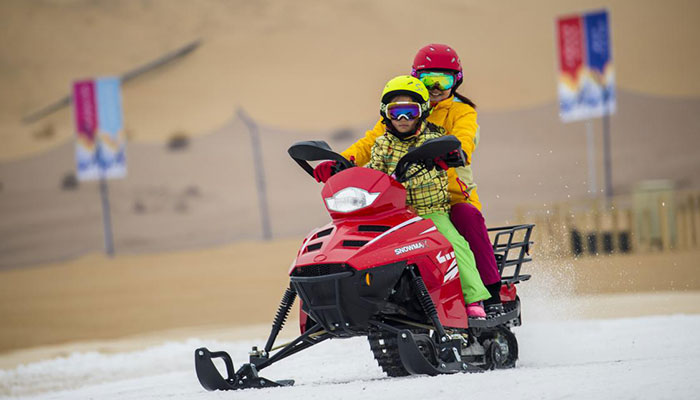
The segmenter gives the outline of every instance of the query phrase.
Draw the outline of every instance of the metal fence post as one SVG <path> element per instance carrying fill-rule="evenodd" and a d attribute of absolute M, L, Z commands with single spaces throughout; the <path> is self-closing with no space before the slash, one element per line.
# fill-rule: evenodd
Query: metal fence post
<path fill-rule="evenodd" d="M 264 168 L 258 126 L 247 114 L 242 108 L 238 108 L 237 114 L 248 128 L 250 136 L 252 149 L 253 160 L 255 172 L 256 186 L 258 194 L 258 199 L 262 229 L 262 235 L 264 240 L 272 240 L 272 235 L 269 214 L 265 180 Z"/>

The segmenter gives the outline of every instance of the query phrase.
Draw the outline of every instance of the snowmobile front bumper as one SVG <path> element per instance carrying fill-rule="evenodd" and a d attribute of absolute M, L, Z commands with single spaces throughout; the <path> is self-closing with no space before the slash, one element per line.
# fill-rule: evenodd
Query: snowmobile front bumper
<path fill-rule="evenodd" d="M 347 337 L 365 334 L 369 327 L 369 320 L 378 313 L 388 298 L 406 267 L 406 262 L 402 261 L 362 270 L 356 270 L 347 265 L 341 264 L 333 264 L 304 266 L 296 269 L 290 277 L 291 284 L 302 300 L 302 309 L 328 332 L 336 337 Z"/>

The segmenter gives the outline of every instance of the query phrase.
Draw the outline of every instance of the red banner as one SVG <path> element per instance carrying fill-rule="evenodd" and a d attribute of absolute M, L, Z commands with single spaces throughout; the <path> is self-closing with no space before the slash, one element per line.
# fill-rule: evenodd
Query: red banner
<path fill-rule="evenodd" d="M 566 17 L 558 19 L 557 23 L 559 52 L 559 59 L 560 73 L 568 77 L 574 82 L 578 81 L 578 73 L 584 63 L 584 44 L 582 20 L 580 16 L 574 16 L 572 17 Z"/>
<path fill-rule="evenodd" d="M 74 83 L 73 92 L 73 98 L 76 127 L 78 138 L 84 140 L 86 145 L 90 146 L 94 144 L 97 127 L 97 118 L 95 82 L 92 80 L 80 81 Z"/>

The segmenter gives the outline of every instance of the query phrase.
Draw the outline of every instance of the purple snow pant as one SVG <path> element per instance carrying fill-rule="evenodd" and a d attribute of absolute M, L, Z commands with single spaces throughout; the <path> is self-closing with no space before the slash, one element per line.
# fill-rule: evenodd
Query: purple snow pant
<path fill-rule="evenodd" d="M 501 278 L 497 266 L 492 246 L 482 214 L 475 206 L 467 203 L 459 203 L 452 206 L 450 214 L 451 221 L 460 234 L 466 239 L 475 257 L 476 265 L 484 285 L 488 286 L 500 282 Z"/>

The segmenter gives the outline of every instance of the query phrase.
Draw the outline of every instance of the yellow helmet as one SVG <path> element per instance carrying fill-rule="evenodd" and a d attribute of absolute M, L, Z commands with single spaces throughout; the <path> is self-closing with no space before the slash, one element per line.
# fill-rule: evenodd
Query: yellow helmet
<path fill-rule="evenodd" d="M 382 93 L 380 108 L 380 113 L 382 117 L 387 118 L 386 109 L 392 98 L 401 95 L 405 95 L 410 97 L 421 106 L 421 119 L 426 118 L 429 114 L 430 108 L 428 91 L 424 84 L 418 79 L 409 75 L 402 75 L 391 79 L 386 85 Z"/>

